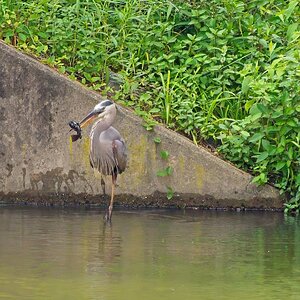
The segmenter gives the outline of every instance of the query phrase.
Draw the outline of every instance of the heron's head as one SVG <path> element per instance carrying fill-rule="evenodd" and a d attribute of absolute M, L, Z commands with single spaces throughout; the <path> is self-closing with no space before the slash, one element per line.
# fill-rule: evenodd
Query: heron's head
<path fill-rule="evenodd" d="M 93 109 L 85 118 L 80 121 L 80 127 L 82 128 L 86 126 L 92 122 L 93 121 L 100 119 L 109 119 L 112 121 L 114 120 L 116 113 L 116 106 L 112 101 L 108 100 L 104 100 L 97 104 Z"/>

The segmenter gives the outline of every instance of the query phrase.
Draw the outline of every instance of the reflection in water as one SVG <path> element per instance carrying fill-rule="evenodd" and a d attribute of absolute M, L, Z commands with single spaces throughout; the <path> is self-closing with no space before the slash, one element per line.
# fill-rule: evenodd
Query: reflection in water
<path fill-rule="evenodd" d="M 0 208 L 0 299 L 134 299 L 232 299 L 298 299 L 300 288 L 298 283 L 300 274 L 300 225 L 298 220 L 293 218 L 285 219 L 280 213 L 256 213 L 160 211 L 141 211 L 115 212 L 113 225 L 105 225 L 98 210 L 71 210 L 26 208 Z"/>
<path fill-rule="evenodd" d="M 105 276 L 114 280 L 118 277 L 118 272 L 114 272 L 111 266 L 120 262 L 121 253 L 122 247 L 122 243 L 120 235 L 118 231 L 114 231 L 112 225 L 106 224 L 99 218 L 99 226 L 100 224 L 98 243 L 98 251 L 97 255 L 91 255 L 87 268 L 88 272 L 93 273 L 100 273 L 104 272 Z"/>

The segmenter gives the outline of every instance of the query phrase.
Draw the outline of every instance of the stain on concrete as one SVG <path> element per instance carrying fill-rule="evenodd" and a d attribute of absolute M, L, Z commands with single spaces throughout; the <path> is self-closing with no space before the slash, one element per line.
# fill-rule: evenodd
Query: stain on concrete
<path fill-rule="evenodd" d="M 7 74 L 5 74 L 3 69 L 0 69 L 0 98 L 1 98 L 5 99 L 7 96 L 5 85 L 7 84 L 5 77 L 3 77 Z M 1 121 L 1 117 L 0 119 Z"/>
<path fill-rule="evenodd" d="M 7 177 L 10 177 L 12 174 L 13 169 L 13 165 L 9 163 L 6 164 L 6 169 L 8 172 Z"/>
<path fill-rule="evenodd" d="M 146 172 L 146 166 L 145 166 L 147 158 L 147 139 L 144 135 L 141 135 L 137 136 L 133 144 L 131 145 L 130 150 L 129 160 L 128 164 L 129 168 L 134 169 L 137 175 L 139 176 L 133 176 L 131 181 L 132 187 L 137 189 L 141 184 L 144 179 L 143 179 Z"/>
<path fill-rule="evenodd" d="M 31 174 L 30 177 L 31 190 L 35 191 L 39 191 L 45 193 L 49 192 L 52 193 L 72 193 L 73 187 L 78 183 L 83 182 L 89 187 L 84 191 L 87 193 L 93 192 L 93 189 L 91 185 L 84 176 L 78 174 L 75 170 L 71 170 L 67 173 L 63 173 L 63 168 L 54 168 L 56 169 L 49 170 L 44 173 L 40 172 Z"/>
<path fill-rule="evenodd" d="M 26 182 L 25 184 L 26 174 L 26 168 L 22 168 L 23 183 L 23 188 L 25 191 Z"/>
<path fill-rule="evenodd" d="M 85 136 L 83 137 L 82 148 L 82 157 L 84 161 L 85 167 L 85 169 L 87 173 L 91 172 L 91 168 L 89 155 L 90 147 L 90 141 L 89 137 Z"/>
<path fill-rule="evenodd" d="M 200 190 L 201 190 L 203 185 L 204 179 L 205 174 L 204 169 L 202 166 L 198 165 L 196 165 L 195 168 L 195 175 L 197 186 L 199 189 Z"/>
<path fill-rule="evenodd" d="M 0 122 L 5 122 L 7 119 L 5 113 L 5 108 L 4 107 L 0 107 Z M 1 98 L 1 94 L 0 96 Z"/>

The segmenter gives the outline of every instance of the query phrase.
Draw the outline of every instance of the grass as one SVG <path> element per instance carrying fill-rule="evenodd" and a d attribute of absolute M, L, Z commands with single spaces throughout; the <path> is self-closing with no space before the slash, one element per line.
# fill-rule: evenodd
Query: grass
<path fill-rule="evenodd" d="M 254 181 L 260 184 L 271 182 L 291 199 L 286 205 L 286 211 L 298 212 L 300 203 L 300 135 L 299 62 L 300 58 L 299 23 L 300 11 L 298 1 L 275 0 L 271 1 L 255 0 L 245 1 L 211 0 L 184 1 L 178 0 L 168 1 L 66 0 L 42 1 L 32 0 L 24 1 L 0 0 L 0 38 L 24 51 L 37 55 L 46 63 L 95 90 L 135 109 L 137 113 L 148 120 L 146 127 L 151 130 L 155 120 L 165 123 L 168 127 L 187 135 L 197 144 L 205 140 L 214 141 L 221 155 L 255 176 Z M 108 85 L 112 72 L 117 73 L 122 86 L 121 91 L 115 91 Z"/>

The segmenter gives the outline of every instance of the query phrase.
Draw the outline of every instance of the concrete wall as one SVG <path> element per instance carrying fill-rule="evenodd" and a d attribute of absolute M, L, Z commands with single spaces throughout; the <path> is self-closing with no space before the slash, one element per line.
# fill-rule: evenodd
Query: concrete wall
<path fill-rule="evenodd" d="M 2 201 L 11 202 L 64 203 L 98 203 L 104 200 L 100 183 L 100 176 L 94 173 L 89 164 L 89 145 L 88 132 L 85 132 L 83 139 L 73 144 L 70 144 L 67 121 L 72 120 L 80 120 L 101 98 L 95 93 L 70 80 L 31 58 L 0 42 L 0 126 L 1 130 L 0 147 L 0 192 Z M 128 169 L 119 177 L 116 202 L 126 205 L 175 206 L 251 207 L 274 208 L 283 207 L 277 190 L 267 185 L 258 188 L 251 183 L 251 176 L 241 171 L 202 148 L 196 146 L 185 138 L 158 125 L 153 132 L 146 131 L 142 125 L 143 121 L 123 107 L 118 114 L 115 126 L 122 134 L 127 143 L 129 151 Z M 170 165 L 175 170 L 171 176 L 158 177 L 156 172 Z M 169 185 L 175 192 L 173 200 L 168 200 L 165 194 Z M 171 154 L 168 160 L 161 159 L 160 150 L 166 150 Z M 161 144 L 156 144 L 153 139 L 157 137 L 161 138 Z M 108 177 L 107 184 L 108 192 L 110 181 Z"/>

